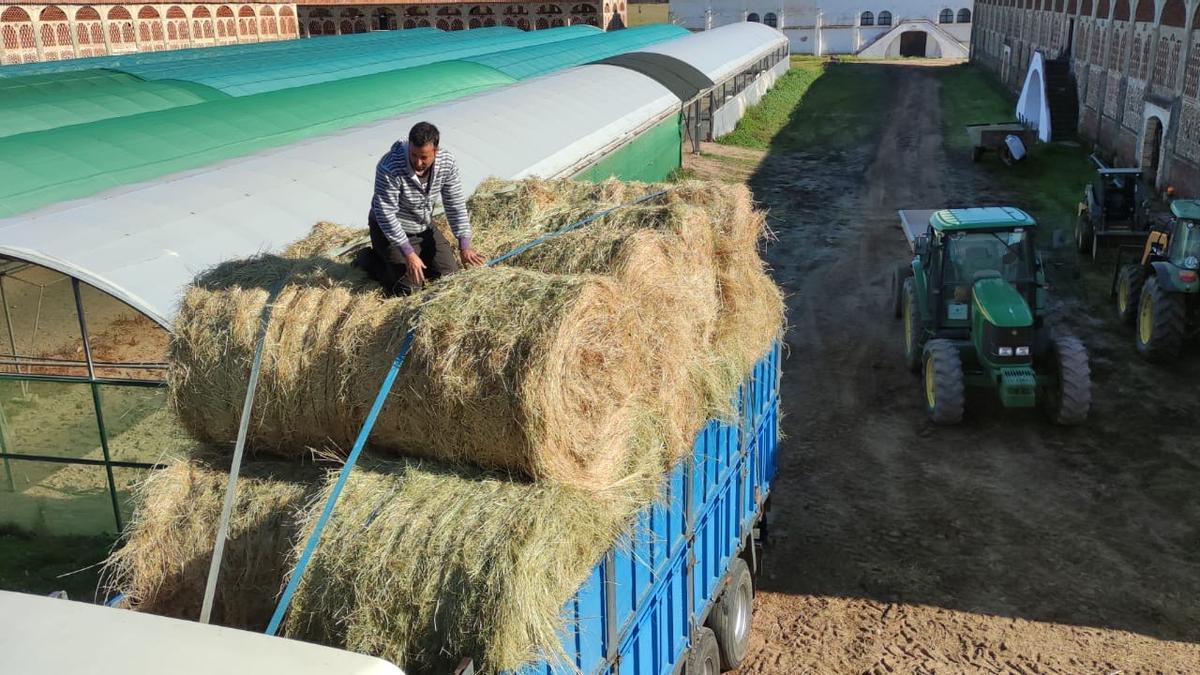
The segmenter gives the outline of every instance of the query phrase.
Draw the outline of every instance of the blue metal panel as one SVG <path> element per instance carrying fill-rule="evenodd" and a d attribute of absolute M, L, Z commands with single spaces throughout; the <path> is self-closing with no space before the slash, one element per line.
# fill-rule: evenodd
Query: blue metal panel
<path fill-rule="evenodd" d="M 567 665 L 533 664 L 520 670 L 518 675 L 555 675 L 579 672 L 600 675 L 668 675 L 685 658 L 693 620 L 698 621 L 719 593 L 732 556 L 737 555 L 759 513 L 775 474 L 778 433 L 778 394 L 779 344 L 762 358 L 738 396 L 741 418 L 734 424 L 713 420 L 697 435 L 692 462 L 679 464 L 670 474 L 664 499 L 639 514 L 630 532 L 595 568 L 574 599 L 563 609 L 567 624 L 561 644 L 573 658 Z M 607 609 L 613 609 L 617 648 L 614 661 L 608 660 Z M 609 564 L 613 564 L 612 584 L 605 583 Z M 688 514 L 693 517 L 694 531 L 687 532 Z"/>
<path fill-rule="evenodd" d="M 623 640 L 619 654 L 620 672 L 642 675 L 667 675 L 682 658 L 688 646 L 689 630 L 686 591 L 687 564 L 685 555 L 679 555 L 673 561 L 661 584 L 656 585 L 653 595 L 649 598 L 637 620 Z"/>

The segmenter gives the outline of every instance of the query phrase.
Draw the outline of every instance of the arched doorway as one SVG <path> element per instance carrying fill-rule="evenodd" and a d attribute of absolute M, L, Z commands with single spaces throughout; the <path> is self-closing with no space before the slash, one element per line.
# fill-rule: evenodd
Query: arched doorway
<path fill-rule="evenodd" d="M 928 35 L 925 31 L 906 31 L 901 34 L 900 39 L 899 55 L 902 57 L 926 57 Z"/>
<path fill-rule="evenodd" d="M 1143 136 L 1140 166 L 1146 179 L 1149 184 L 1157 187 L 1158 181 L 1158 174 L 1161 158 L 1161 149 L 1164 132 L 1164 126 L 1161 119 L 1156 116 L 1151 116 L 1146 120 Z"/>

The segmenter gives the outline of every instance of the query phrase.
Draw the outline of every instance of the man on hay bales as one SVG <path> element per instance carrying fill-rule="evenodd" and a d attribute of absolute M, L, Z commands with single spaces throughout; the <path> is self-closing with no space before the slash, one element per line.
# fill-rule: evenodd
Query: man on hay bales
<path fill-rule="evenodd" d="M 418 122 L 410 131 L 407 142 L 398 140 L 378 163 L 373 197 L 368 222 L 374 260 L 368 260 L 367 269 L 391 294 L 405 295 L 421 288 L 427 280 L 434 280 L 460 270 L 450 242 L 432 225 L 434 209 L 440 198 L 452 231 L 458 240 L 462 265 L 479 266 L 486 260 L 471 247 L 470 220 L 458 167 L 452 153 L 439 149 L 440 133 L 435 126 L 427 122 Z"/>

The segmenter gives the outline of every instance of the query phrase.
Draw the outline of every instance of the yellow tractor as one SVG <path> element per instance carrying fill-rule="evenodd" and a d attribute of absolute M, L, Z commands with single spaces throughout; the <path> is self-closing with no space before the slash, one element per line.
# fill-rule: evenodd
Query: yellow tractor
<path fill-rule="evenodd" d="M 1136 326 L 1136 344 L 1139 352 L 1149 360 L 1164 361 L 1177 356 L 1186 337 L 1196 332 L 1200 319 L 1200 200 L 1174 200 L 1170 207 L 1172 216 L 1166 223 L 1154 226 L 1140 251 L 1140 257 L 1136 263 L 1122 265 L 1119 253 L 1113 285 L 1117 314 L 1122 322 Z"/>

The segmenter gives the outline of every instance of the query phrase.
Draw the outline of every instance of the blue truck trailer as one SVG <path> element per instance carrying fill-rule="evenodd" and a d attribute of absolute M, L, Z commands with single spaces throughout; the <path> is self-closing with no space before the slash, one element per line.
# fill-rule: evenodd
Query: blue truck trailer
<path fill-rule="evenodd" d="M 750 633 L 753 587 L 766 529 L 766 512 L 777 465 L 781 347 L 777 342 L 755 367 L 738 392 L 736 421 L 711 420 L 697 437 L 690 460 L 682 462 L 672 471 L 664 499 L 640 512 L 631 531 L 608 552 L 563 611 L 568 619 L 562 638 L 563 651 L 573 659 L 569 664 L 544 662 L 523 667 L 516 675 L 557 675 L 563 673 L 657 675 L 715 673 L 735 668 L 745 655 Z"/>

